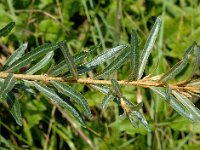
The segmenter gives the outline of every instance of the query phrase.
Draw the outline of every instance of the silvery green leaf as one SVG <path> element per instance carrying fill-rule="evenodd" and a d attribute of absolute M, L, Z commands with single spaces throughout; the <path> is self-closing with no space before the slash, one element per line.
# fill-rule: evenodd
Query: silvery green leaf
<path fill-rule="evenodd" d="M 23 83 L 22 82 L 20 83 L 15 84 L 14 88 L 19 89 L 26 92 L 27 93 L 33 95 L 35 95 L 35 93 L 33 89 L 27 86 Z"/>
<path fill-rule="evenodd" d="M 6 97 L 9 91 L 10 92 L 12 90 L 15 84 L 16 80 L 14 76 L 12 75 L 14 74 L 8 74 L 8 75 L 5 79 L 2 86 L 1 85 L 0 98 L 1 102 L 3 99 L 4 101 Z"/>
<path fill-rule="evenodd" d="M 172 92 L 173 94 L 180 102 L 181 103 L 185 106 L 192 115 L 194 119 L 194 121 L 199 122 L 200 122 L 200 110 L 189 100 L 186 96 L 182 94 L 177 92 L 178 91 L 173 90 Z"/>
<path fill-rule="evenodd" d="M 89 85 L 89 86 L 105 94 L 108 94 L 110 89 L 109 88 L 109 87 L 102 85 L 93 84 Z"/>
<path fill-rule="evenodd" d="M 191 75 L 192 77 L 195 73 L 195 72 L 199 70 L 200 62 L 200 46 L 198 45 L 197 44 L 196 53 L 196 57 L 194 66 L 192 75 Z"/>
<path fill-rule="evenodd" d="M 82 74 L 92 70 L 101 64 L 112 58 L 119 52 L 123 49 L 127 47 L 126 45 L 121 45 L 116 47 L 115 47 L 109 50 L 104 52 L 96 57 L 90 61 L 81 66 L 78 71 L 79 74 Z"/>
<path fill-rule="evenodd" d="M 49 72 L 50 75 L 55 76 L 62 75 L 68 71 L 68 65 L 67 65 L 65 60 L 62 60 L 59 64 L 53 67 Z M 80 52 L 80 53 L 74 56 L 73 59 L 74 59 L 74 63 L 77 64 L 84 60 L 84 58 L 88 56 L 88 52 Z"/>
<path fill-rule="evenodd" d="M 173 78 L 185 68 L 189 61 L 188 56 L 192 51 L 193 53 L 194 46 L 195 48 L 196 43 L 194 42 L 187 50 L 184 55 L 183 60 L 182 60 L 177 63 L 166 73 L 160 78 L 160 81 L 165 81 L 169 80 Z"/>
<path fill-rule="evenodd" d="M 107 109 L 108 106 L 110 101 L 115 97 L 113 96 L 111 91 L 103 98 L 102 103 L 102 107 L 103 109 Z"/>
<path fill-rule="evenodd" d="M 152 50 L 154 44 L 158 35 L 158 34 L 160 27 L 161 23 L 161 19 L 158 17 L 156 20 L 156 21 L 148 37 L 144 47 L 142 53 L 140 57 L 140 65 L 138 71 L 138 78 L 139 80 L 142 76 L 145 69 L 145 67 L 147 63 L 149 56 Z"/>
<path fill-rule="evenodd" d="M 17 124 L 21 126 L 22 125 L 22 121 L 21 108 L 19 101 L 17 100 L 16 99 L 14 95 L 14 93 L 13 95 L 10 91 L 10 93 L 8 93 L 7 97 L 7 101 L 6 101 L 9 107 L 9 110 L 12 115 L 14 118 Z"/>
<path fill-rule="evenodd" d="M 59 92 L 69 97 L 79 104 L 80 106 L 86 114 L 88 118 L 91 118 L 91 112 L 88 104 L 86 99 L 82 94 L 75 90 L 73 88 L 66 84 L 62 83 L 58 81 L 51 81 L 51 82 L 53 85 L 58 91 Z"/>
<path fill-rule="evenodd" d="M 83 127 L 85 127 L 85 123 L 80 113 L 71 102 L 65 99 L 63 99 L 59 96 L 57 95 L 55 91 L 48 87 L 37 82 L 31 82 L 34 87 L 44 95 L 54 102 L 55 103 L 68 110 L 79 122 Z"/>
<path fill-rule="evenodd" d="M 181 115 L 186 118 L 190 120 L 193 120 L 194 122 L 194 119 L 192 115 L 185 106 L 181 103 L 172 95 L 170 95 L 170 101 L 167 99 L 165 98 L 167 97 L 165 91 L 164 92 L 163 88 L 155 87 L 150 87 L 150 88 L 153 92 L 157 94 L 163 99 L 170 104 L 171 107 Z"/>
<path fill-rule="evenodd" d="M 12 65 L 8 67 L 7 71 L 9 72 L 13 72 L 21 68 L 22 67 L 23 67 L 30 63 L 30 62 L 35 60 L 47 54 L 47 53 L 52 51 L 60 47 L 58 46 L 59 42 L 57 43 L 45 44 L 36 48 L 23 56 L 12 64 Z"/>
<path fill-rule="evenodd" d="M 2 71 L 3 70 L 6 70 L 8 66 L 12 65 L 15 61 L 22 57 L 22 56 L 27 48 L 28 44 L 29 43 L 25 43 L 23 44 L 16 50 L 14 52 L 8 59 L 3 67 Z"/>
<path fill-rule="evenodd" d="M 54 53 L 52 50 L 51 52 L 47 53 L 45 57 L 43 58 L 36 64 L 32 67 L 26 71 L 26 74 L 33 74 L 38 71 L 44 67 L 52 60 Z"/>
<path fill-rule="evenodd" d="M 111 79 L 111 82 L 116 95 L 120 98 L 122 98 L 123 97 L 121 89 L 119 84 L 115 79 Z"/>
<path fill-rule="evenodd" d="M 120 120 L 122 120 L 126 119 L 127 115 L 126 111 L 124 111 L 123 114 L 122 113 L 119 117 Z"/>
<path fill-rule="evenodd" d="M 65 42 L 61 42 L 59 45 L 60 48 L 64 56 L 65 61 L 68 66 L 69 70 L 72 75 L 72 76 L 76 81 L 78 79 L 78 75 L 76 66 L 74 62 L 74 59 L 69 52 L 69 50 L 68 50 L 66 42 L 64 41 Z"/>
<path fill-rule="evenodd" d="M 0 30 L 0 37 L 8 35 L 15 25 L 15 22 L 10 22 L 10 23 L 6 25 L 6 26 L 1 29 Z"/>
<path fill-rule="evenodd" d="M 129 115 L 128 116 L 130 121 L 134 128 L 138 128 L 138 120 L 135 114 L 136 113 L 131 112 L 127 114 Z"/>
<path fill-rule="evenodd" d="M 129 81 L 135 80 L 137 79 L 139 64 L 139 54 L 138 43 L 138 39 L 136 30 L 132 30 L 131 39 L 131 43 L 130 52 L 131 50 L 130 56 L 131 60 L 130 58 L 131 62 L 130 63 L 130 68 Z"/>
<path fill-rule="evenodd" d="M 130 56 L 130 50 L 129 48 L 127 49 L 123 52 L 109 65 L 100 73 L 95 77 L 97 79 L 105 77 L 106 75 L 110 75 L 111 74 L 118 69 L 127 61 L 128 61 L 128 60 Z"/>

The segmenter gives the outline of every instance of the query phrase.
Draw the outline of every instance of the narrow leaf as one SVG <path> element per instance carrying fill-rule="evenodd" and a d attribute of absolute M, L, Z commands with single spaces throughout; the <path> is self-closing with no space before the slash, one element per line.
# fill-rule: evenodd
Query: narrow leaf
<path fill-rule="evenodd" d="M 130 50 L 131 50 L 130 56 L 131 60 L 130 65 L 130 70 L 129 81 L 135 80 L 137 79 L 139 64 L 139 54 L 138 43 L 138 39 L 136 30 L 132 30 L 131 39 L 131 46 Z"/>
<path fill-rule="evenodd" d="M 8 35 L 15 25 L 15 22 L 11 22 L 8 24 L 0 30 L 0 37 Z"/>
<path fill-rule="evenodd" d="M 8 59 L 3 67 L 2 71 L 3 70 L 6 70 L 8 66 L 12 65 L 15 61 L 22 57 L 22 56 L 25 52 L 26 48 L 27 50 L 28 43 L 25 43 L 22 45 L 16 50 L 14 52 Z"/>
<path fill-rule="evenodd" d="M 17 124 L 21 126 L 22 125 L 22 121 L 21 108 L 19 101 L 17 100 L 16 99 L 14 95 L 15 94 L 9 93 L 8 92 L 7 101 L 7 105 L 8 103 L 10 113 L 11 113 L 15 120 Z"/>
<path fill-rule="evenodd" d="M 7 70 L 9 72 L 13 72 L 21 68 L 22 67 L 23 67 L 30 63 L 30 62 L 35 60 L 47 54 L 47 53 L 52 51 L 60 47 L 57 45 L 60 43 L 52 43 L 50 44 L 45 44 L 31 51 L 23 56 L 12 64 Z"/>
<path fill-rule="evenodd" d="M 79 104 L 83 110 L 86 114 L 88 118 L 91 118 L 91 112 L 88 104 L 86 99 L 82 94 L 78 92 L 68 85 L 60 82 L 58 81 L 51 81 L 51 82 L 56 89 L 61 93 L 69 97 Z"/>
<path fill-rule="evenodd" d="M 48 97 L 50 99 L 55 103 L 68 110 L 79 122 L 83 127 L 85 127 L 85 123 L 80 113 L 75 107 L 76 106 L 72 106 L 74 105 L 65 99 L 66 100 L 64 100 L 56 94 L 56 92 L 50 88 L 46 86 L 36 82 L 31 82 L 35 87 L 38 91 L 39 91 L 44 95 Z"/>
<path fill-rule="evenodd" d="M 102 107 L 103 109 L 107 109 L 108 106 L 110 101 L 114 98 L 111 91 L 103 98 L 102 103 Z"/>
<path fill-rule="evenodd" d="M 132 112 L 128 114 L 129 119 L 134 128 L 138 128 L 138 121 L 136 117 L 135 113 Z"/>
<path fill-rule="evenodd" d="M 193 50 L 196 44 L 195 41 L 187 50 L 184 55 L 183 60 L 182 60 L 177 63 L 166 73 L 160 78 L 160 81 L 165 81 L 169 80 L 173 78 L 185 68 L 189 61 L 188 56 Z"/>
<path fill-rule="evenodd" d="M 112 58 L 119 52 L 123 49 L 127 47 L 126 45 L 121 45 L 116 47 L 115 47 L 109 50 L 104 52 L 96 57 L 92 60 L 88 62 L 81 66 L 78 70 L 78 74 L 82 74 L 92 70 L 96 68 L 96 67 Z"/>
<path fill-rule="evenodd" d="M 76 65 L 75 65 L 73 57 L 70 55 L 72 54 L 70 54 L 65 41 L 63 43 L 62 41 L 59 45 L 60 48 L 64 56 L 65 61 L 68 66 L 69 70 L 72 75 L 73 79 L 77 80 L 78 79 L 78 75 Z"/>
<path fill-rule="evenodd" d="M 110 90 L 109 91 L 109 87 L 103 85 L 99 85 L 91 84 L 89 86 L 105 94 L 108 94 Z"/>
<path fill-rule="evenodd" d="M 69 68 L 68 69 L 68 65 L 67 65 L 65 60 L 62 60 L 59 64 L 53 67 L 49 72 L 50 75 L 55 76 L 62 75 L 67 72 Z M 84 60 L 84 57 L 85 59 L 88 55 L 88 52 L 80 52 L 80 53 L 76 55 L 73 57 L 75 65 L 76 64 L 77 64 Z"/>
<path fill-rule="evenodd" d="M 52 60 L 54 53 L 52 50 L 51 52 L 47 53 L 45 57 L 43 58 L 36 64 L 28 70 L 27 69 L 26 74 L 33 74 L 38 71 L 44 67 Z"/>
<path fill-rule="evenodd" d="M 161 19 L 158 17 L 156 20 L 156 21 L 149 35 L 149 37 L 148 37 L 143 50 L 140 58 L 140 64 L 138 74 L 138 78 L 139 80 L 142 76 L 145 69 L 145 67 L 147 63 L 149 56 L 152 50 L 154 44 L 158 35 L 158 33 L 161 23 Z"/>
<path fill-rule="evenodd" d="M 196 107 L 195 106 L 186 96 L 182 94 L 177 92 L 178 91 L 173 90 L 172 92 L 175 97 L 185 106 L 192 115 L 194 119 L 194 121 L 200 122 L 200 110 Z"/>
<path fill-rule="evenodd" d="M 199 70 L 200 62 L 200 46 L 198 45 L 197 44 L 196 53 L 196 57 L 194 66 L 193 71 L 191 76 L 193 76 L 196 72 L 197 71 Z"/>
<path fill-rule="evenodd" d="M 14 76 L 12 75 L 14 74 L 9 74 L 5 79 L 3 84 L 1 88 L 0 96 L 0 100 L 5 99 L 9 91 L 10 92 L 12 90 L 15 84 L 16 80 Z"/>
<path fill-rule="evenodd" d="M 161 89 L 163 88 L 155 87 L 150 87 L 151 90 L 155 93 L 159 95 L 162 99 L 166 100 L 166 102 L 168 102 L 172 108 L 176 111 L 181 115 L 186 118 L 190 120 L 193 120 L 194 122 L 194 119 L 192 115 L 185 106 L 181 103 L 172 95 L 170 95 L 170 101 L 167 99 L 165 98 L 169 96 L 164 95 L 167 94 Z"/>
<path fill-rule="evenodd" d="M 130 52 L 129 48 L 123 52 L 109 65 L 100 73 L 95 77 L 97 79 L 105 77 L 106 75 L 110 75 L 111 74 L 118 69 L 127 61 L 128 61 L 128 59 L 130 56 Z"/>
<path fill-rule="evenodd" d="M 114 89 L 116 95 L 120 98 L 122 98 L 123 97 L 121 89 L 119 84 L 115 79 L 111 79 L 111 82 Z"/>

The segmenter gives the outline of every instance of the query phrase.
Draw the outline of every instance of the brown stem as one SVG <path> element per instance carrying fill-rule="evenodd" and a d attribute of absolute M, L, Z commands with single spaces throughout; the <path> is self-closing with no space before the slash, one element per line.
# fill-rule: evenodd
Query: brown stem
<path fill-rule="evenodd" d="M 80 78 L 77 80 L 76 81 L 72 80 L 68 80 L 61 77 L 53 77 L 46 75 L 36 75 L 18 74 L 14 74 L 14 76 L 16 79 L 33 80 L 48 82 L 54 80 L 64 82 L 76 83 L 85 84 L 96 84 L 107 85 L 111 85 L 111 81 L 109 80 L 99 80 L 88 78 Z M 149 87 L 153 86 L 158 87 L 163 87 L 167 86 L 162 82 L 154 81 L 141 80 L 133 81 L 130 82 L 126 80 L 122 80 L 117 82 L 121 85 L 125 85 L 138 86 L 146 88 Z M 171 89 L 175 89 L 185 91 L 190 91 L 196 93 L 200 93 L 199 88 L 199 87 L 190 86 L 178 85 L 172 84 L 168 84 L 168 85 Z M 9 73 L 4 72 L 0 72 L 0 78 L 6 78 Z"/>

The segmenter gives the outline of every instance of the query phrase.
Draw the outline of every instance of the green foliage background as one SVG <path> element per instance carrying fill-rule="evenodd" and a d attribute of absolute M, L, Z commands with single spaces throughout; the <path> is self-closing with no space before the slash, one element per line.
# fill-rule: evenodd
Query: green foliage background
<path fill-rule="evenodd" d="M 136 29 L 139 37 L 139 47 L 142 49 L 148 35 L 158 15 L 162 20 L 160 34 L 150 58 L 146 71 L 146 75 L 153 73 L 154 75 L 166 72 L 170 67 L 181 59 L 187 47 L 195 41 L 199 44 L 200 38 L 200 3 L 196 0 L 115 0 L 102 0 L 98 1 L 88 0 L 65 0 L 61 1 L 57 0 L 0 0 L 0 26 L 1 28 L 11 21 L 15 22 L 16 26 L 9 35 L 0 39 L 0 63 L 4 64 L 5 60 L 23 43 L 28 42 L 28 50 L 48 42 L 55 42 L 64 40 L 68 40 L 69 50 L 73 55 L 83 50 L 89 50 L 89 48 L 95 45 L 101 44 L 102 48 L 97 53 L 117 45 L 130 42 L 131 29 Z M 88 90 L 88 87 L 81 85 L 73 85 L 76 89 L 85 95 L 91 108 L 93 116 L 92 120 L 86 120 L 87 129 L 82 128 L 76 121 L 74 121 L 91 140 L 97 149 L 187 149 L 200 147 L 200 126 L 189 121 L 180 116 L 161 99 L 147 90 L 139 89 L 140 93 L 136 94 L 136 88 L 132 87 L 124 87 L 123 92 L 125 96 L 135 102 L 137 96 L 141 97 L 144 103 L 144 114 L 153 130 L 151 133 L 147 133 L 145 129 L 141 126 L 137 129 L 133 128 L 129 120 L 121 121 L 118 116 L 123 112 L 116 104 L 112 103 L 107 110 L 102 110 L 101 103 L 104 96 L 100 93 L 92 90 Z M 7 149 L 42 149 L 45 142 L 45 136 L 50 120 L 54 120 L 49 142 L 48 149 L 90 149 L 85 140 L 79 137 L 76 132 L 57 110 L 55 115 L 51 117 L 52 105 L 46 101 L 44 97 L 39 94 L 36 99 L 29 95 L 22 93 L 18 98 L 21 103 L 23 119 L 23 126 L 18 126 L 5 108 L 1 105 L 0 118 L 0 147 Z M 117 74 L 118 79 L 127 79 L 129 66 L 123 66 Z M 57 52 L 51 64 L 58 62 L 63 58 L 61 52 Z M 183 76 L 180 74 L 177 80 L 188 79 L 191 69 Z M 193 100 L 197 107 L 200 106 L 198 98 Z M 43 73 L 45 69 L 37 73 Z M 90 76 L 94 76 L 91 72 Z M 120 19 L 116 17 L 119 15 Z"/>

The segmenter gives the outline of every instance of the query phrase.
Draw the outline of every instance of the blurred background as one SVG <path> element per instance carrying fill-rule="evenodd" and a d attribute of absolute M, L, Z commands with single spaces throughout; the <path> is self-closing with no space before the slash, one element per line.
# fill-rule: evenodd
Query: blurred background
<path fill-rule="evenodd" d="M 200 2 L 197 0 L 112 0 L 0 0 L 0 29 L 13 20 L 17 25 L 8 36 L 0 38 L 0 65 L 4 64 L 7 58 L 23 43 L 28 42 L 28 51 L 42 44 L 47 43 L 67 40 L 70 53 L 75 54 L 84 50 L 88 50 L 95 45 L 101 44 L 101 48 L 97 52 L 97 54 L 120 44 L 130 44 L 131 29 L 136 29 L 139 37 L 139 46 L 141 50 L 152 27 L 157 17 L 161 17 L 162 23 L 158 39 L 149 60 L 146 70 L 146 74 L 158 75 L 167 71 L 170 67 L 181 59 L 186 49 L 195 41 L 200 45 Z M 0 149 L 69 149 L 98 149 L 102 150 L 111 149 L 163 149 L 198 149 L 200 146 L 200 126 L 185 119 L 178 114 L 166 103 L 147 89 L 131 87 L 123 87 L 123 92 L 125 96 L 133 102 L 144 101 L 143 112 L 149 124 L 154 131 L 148 134 L 142 125 L 137 130 L 132 126 L 128 119 L 120 121 L 119 116 L 123 111 L 112 101 L 107 110 L 102 110 L 101 103 L 104 95 L 83 85 L 72 85 L 86 97 L 91 108 L 93 116 L 92 120 L 86 120 L 87 128 L 83 128 L 69 115 L 68 120 L 39 94 L 35 97 L 19 91 L 18 98 L 21 104 L 23 119 L 23 126 L 18 126 L 15 121 L 5 108 L 0 104 L 1 109 L 0 114 Z M 119 80 L 128 78 L 129 65 L 124 65 L 116 74 Z M 61 52 L 57 52 L 52 60 L 52 64 L 56 63 L 63 59 Z M 181 80 L 189 77 L 191 69 L 187 69 L 184 75 L 180 74 L 177 80 Z M 197 97 L 193 101 L 198 108 L 200 105 Z M 45 68 L 37 74 L 45 73 Z M 73 128 L 72 123 L 76 124 L 77 128 Z M 93 72 L 88 76 L 93 77 Z M 85 135 L 80 137 L 80 132 Z"/>

